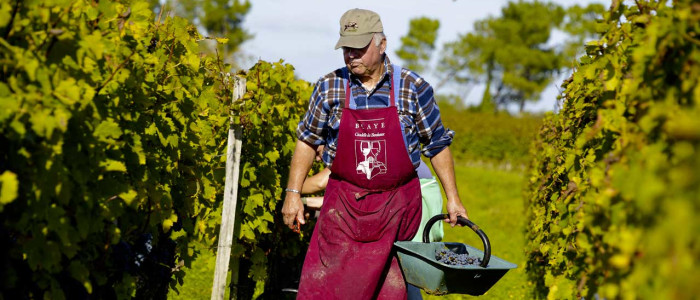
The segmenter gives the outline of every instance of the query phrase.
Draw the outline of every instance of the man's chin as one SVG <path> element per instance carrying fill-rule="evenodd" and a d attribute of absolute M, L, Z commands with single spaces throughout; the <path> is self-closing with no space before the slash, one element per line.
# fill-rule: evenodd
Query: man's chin
<path fill-rule="evenodd" d="M 350 64 L 346 64 L 346 67 L 354 74 L 356 74 L 363 69 L 362 66 L 363 65 L 356 65 L 354 66 Z"/>
<path fill-rule="evenodd" d="M 363 76 L 365 73 L 365 69 L 360 67 L 356 67 L 354 68 L 350 68 L 350 71 L 353 75 L 358 76 Z"/>

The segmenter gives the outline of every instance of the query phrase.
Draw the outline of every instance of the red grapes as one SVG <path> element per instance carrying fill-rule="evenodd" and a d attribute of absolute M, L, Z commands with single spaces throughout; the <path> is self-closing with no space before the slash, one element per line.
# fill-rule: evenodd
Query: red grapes
<path fill-rule="evenodd" d="M 482 258 L 477 257 L 468 255 L 468 253 L 462 254 L 458 254 L 446 248 L 442 248 L 435 251 L 435 257 L 437 261 L 449 265 L 454 265 L 459 266 L 472 265 L 479 266 L 482 262 Z"/>

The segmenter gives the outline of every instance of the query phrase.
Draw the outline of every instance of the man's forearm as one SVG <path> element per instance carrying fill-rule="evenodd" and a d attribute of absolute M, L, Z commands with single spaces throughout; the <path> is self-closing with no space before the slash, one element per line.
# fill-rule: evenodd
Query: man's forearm
<path fill-rule="evenodd" d="M 316 174 L 312 176 L 305 179 L 302 190 L 301 189 L 302 194 L 312 194 L 317 193 L 325 189 L 329 178 L 330 172 L 329 168 L 324 168 L 323 170 Z"/>
<path fill-rule="evenodd" d="M 431 163 L 435 172 L 441 183 L 448 200 L 459 200 L 458 192 L 457 192 L 453 158 L 452 157 L 449 147 L 445 147 L 440 153 L 431 158 Z"/>
<path fill-rule="evenodd" d="M 468 215 L 466 209 L 463 205 L 457 191 L 453 159 L 448 146 L 439 153 L 432 158 L 431 157 L 431 162 L 445 192 L 447 198 L 446 207 L 449 218 L 448 222 L 449 222 L 453 228 L 457 223 L 459 215 L 468 219 Z"/>
<path fill-rule="evenodd" d="M 299 140 L 297 141 L 290 168 L 288 182 L 286 188 L 294 189 L 300 191 L 301 191 L 305 179 L 312 165 L 315 155 L 315 149 L 311 146 Z"/>

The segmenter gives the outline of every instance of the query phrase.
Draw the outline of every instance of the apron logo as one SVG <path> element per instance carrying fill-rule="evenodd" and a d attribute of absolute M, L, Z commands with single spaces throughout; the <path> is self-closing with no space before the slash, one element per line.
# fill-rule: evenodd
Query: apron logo
<path fill-rule="evenodd" d="M 383 129 L 386 127 L 384 122 L 365 122 L 359 121 L 361 122 L 356 123 L 355 128 L 356 129 L 370 130 L 375 129 Z"/>
<path fill-rule="evenodd" d="M 345 26 L 344 24 L 344 31 L 348 31 L 353 32 L 357 31 L 357 29 L 359 29 L 358 23 L 350 21 L 352 22 L 348 22 Z"/>
<path fill-rule="evenodd" d="M 355 150 L 357 165 L 356 170 L 357 174 L 364 174 L 368 180 L 380 174 L 387 174 L 386 159 L 386 155 L 384 149 L 386 149 L 386 140 L 356 140 Z"/>

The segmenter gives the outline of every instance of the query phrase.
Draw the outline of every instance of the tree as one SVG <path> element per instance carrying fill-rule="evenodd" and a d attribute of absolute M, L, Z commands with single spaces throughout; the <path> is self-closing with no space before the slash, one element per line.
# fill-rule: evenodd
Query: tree
<path fill-rule="evenodd" d="M 511 103 L 517 103 L 522 113 L 526 101 L 536 101 L 541 93 L 557 74 L 563 71 L 567 63 L 582 43 L 581 40 L 592 32 L 592 23 L 596 15 L 596 6 L 566 10 L 558 5 L 550 3 L 517 1 L 508 3 L 502 10 L 502 15 L 498 17 L 489 17 L 475 23 L 473 32 L 461 35 L 456 41 L 446 43 L 438 68 L 445 80 L 461 84 L 470 83 L 486 85 L 481 106 L 491 107 L 491 102 L 501 107 Z M 562 45 L 552 44 L 550 40 L 553 30 L 560 28 L 575 37 Z"/>
<path fill-rule="evenodd" d="M 435 47 L 435 42 L 440 24 L 438 20 L 425 17 L 411 19 L 409 25 L 409 32 L 401 38 L 401 46 L 396 53 L 398 57 L 404 61 L 406 67 L 416 72 L 422 72 L 428 69 L 429 62 Z"/>
<path fill-rule="evenodd" d="M 218 51 L 225 61 L 235 66 L 235 57 L 239 50 L 241 44 L 253 37 L 250 33 L 245 30 L 242 25 L 246 15 L 252 6 L 248 0 L 243 1 L 239 0 L 167 0 L 162 8 L 157 2 L 154 5 L 156 10 L 165 9 L 166 11 L 172 9 L 175 14 L 189 20 L 195 24 L 203 35 L 213 38 L 222 38 L 229 39 L 223 43 L 219 43 L 213 42 L 208 45 L 211 52 Z"/>

